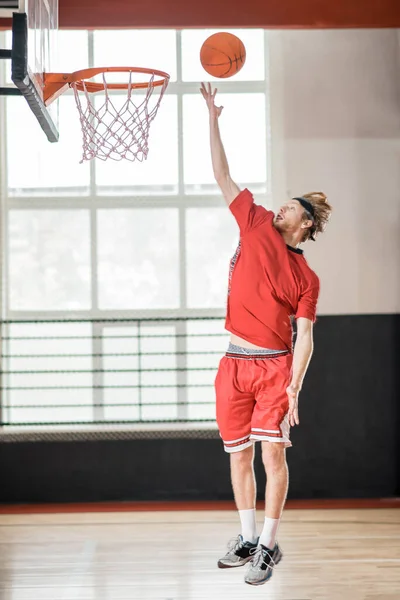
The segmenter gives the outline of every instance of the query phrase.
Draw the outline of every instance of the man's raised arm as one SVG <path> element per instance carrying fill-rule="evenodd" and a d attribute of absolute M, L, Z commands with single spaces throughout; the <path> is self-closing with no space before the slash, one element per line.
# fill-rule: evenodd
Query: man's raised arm
<path fill-rule="evenodd" d="M 201 92 L 209 110 L 210 138 L 211 153 L 214 176 L 228 205 L 238 196 L 240 190 L 236 183 L 230 177 L 229 167 L 223 145 L 221 139 L 218 120 L 223 108 L 215 105 L 216 88 L 212 93 L 211 85 L 202 83 L 201 86 Z"/>

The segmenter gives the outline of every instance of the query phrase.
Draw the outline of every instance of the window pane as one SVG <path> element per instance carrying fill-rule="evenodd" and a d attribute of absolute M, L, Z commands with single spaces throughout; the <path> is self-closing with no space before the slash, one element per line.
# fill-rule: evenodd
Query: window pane
<path fill-rule="evenodd" d="M 174 325 L 152 323 L 151 325 L 141 327 L 141 349 L 143 353 L 141 360 L 143 371 L 141 376 L 142 380 L 141 401 L 141 420 L 154 420 L 158 421 L 169 420 L 178 418 L 179 412 L 177 403 L 178 399 L 178 379 L 176 347 L 175 329 Z"/>
<path fill-rule="evenodd" d="M 241 39 L 245 46 L 246 50 L 246 60 L 245 64 L 239 73 L 228 80 L 233 81 L 262 81 L 265 77 L 265 62 L 264 39 L 264 31 L 260 29 L 229 29 L 223 30 L 219 29 L 193 30 L 182 30 L 182 77 L 183 81 L 217 81 L 221 84 L 221 79 L 211 77 L 203 68 L 200 62 L 200 50 L 203 43 L 209 36 L 220 31 L 227 31 L 234 34 Z"/>
<path fill-rule="evenodd" d="M 187 321 L 187 348 L 188 382 L 189 386 L 187 390 L 188 414 L 188 419 L 204 419 L 215 420 L 215 399 L 214 382 L 219 362 L 227 347 L 228 335 L 224 328 L 224 319 L 213 320 Z M 203 369 L 197 371 L 192 369 Z"/>
<path fill-rule="evenodd" d="M 133 163 L 127 160 L 117 161 L 112 160 L 95 162 L 96 176 L 96 183 L 100 187 L 99 192 L 104 194 L 117 193 L 132 193 L 132 188 L 144 194 L 159 193 L 176 193 L 178 186 L 178 147 L 177 124 L 177 96 L 164 96 L 157 114 L 150 127 L 149 144 L 149 152 L 147 160 Z M 112 100 L 116 99 L 118 107 L 120 102 L 124 102 L 124 97 L 119 94 L 118 98 L 114 95 Z M 100 97 L 98 106 L 100 106 Z"/>
<path fill-rule="evenodd" d="M 265 123 L 265 95 L 260 93 L 248 94 L 221 94 L 218 98 L 218 103 L 225 107 L 220 119 L 221 134 L 229 163 L 232 176 L 239 184 L 259 184 L 252 190 L 258 192 L 265 191 L 267 174 L 266 163 L 266 141 L 267 135 Z M 212 169 L 209 142 L 208 112 L 202 97 L 198 95 L 184 95 L 183 99 L 184 167 L 185 192 L 211 191 L 215 194 L 216 188 Z"/>
<path fill-rule="evenodd" d="M 126 373 L 105 373 L 103 379 L 104 385 L 120 386 L 125 385 L 130 387 L 118 387 L 106 388 L 102 391 L 104 404 L 104 419 L 108 421 L 139 420 L 139 412 L 138 375 L 137 371 L 139 367 L 138 352 L 138 328 L 136 324 L 129 324 L 124 326 L 105 327 L 102 338 L 102 350 L 103 354 L 101 367 L 108 371 L 122 369 L 131 371 Z"/>
<path fill-rule="evenodd" d="M 175 308 L 179 306 L 179 242 L 178 209 L 129 209 L 113 210 L 98 210 L 98 269 L 99 307 L 105 309 L 134 309 Z"/>
<path fill-rule="evenodd" d="M 12 338 L 4 342 L 4 349 L 9 358 L 4 358 L 4 387 L 13 389 L 5 389 L 3 401 L 4 420 L 13 423 L 40 423 L 76 421 L 89 421 L 93 419 L 92 392 L 93 375 L 90 371 L 92 367 L 92 353 L 91 324 L 79 323 L 24 323 L 7 326 L 7 337 Z M 16 371 L 29 371 L 29 373 L 16 373 Z M 72 389 L 80 385 L 82 389 Z M 66 371 L 59 374 L 55 371 Z"/>
<path fill-rule="evenodd" d="M 89 164 L 79 164 L 81 153 L 81 133 L 78 113 L 75 104 L 74 99 L 71 95 L 60 97 L 60 141 L 56 143 L 49 143 L 23 97 L 13 97 L 7 99 L 7 150 L 8 184 L 10 195 L 29 194 L 42 195 L 58 191 L 64 194 L 68 193 L 76 195 L 80 193 L 87 193 L 89 184 Z"/>
<path fill-rule="evenodd" d="M 12 210 L 9 214 L 8 230 L 9 290 L 9 301 L 11 310 L 72 310 L 89 309 L 91 304 L 90 295 L 90 237 L 89 212 L 81 210 Z"/>
<path fill-rule="evenodd" d="M 176 81 L 177 76 L 176 61 L 176 30 L 105 30 L 94 32 L 94 66 L 131 66 L 161 70 L 171 75 L 171 81 Z"/>
<path fill-rule="evenodd" d="M 106 328 L 106 333 L 103 338 L 104 369 L 126 369 L 127 373 L 105 373 L 104 380 L 107 384 L 117 386 L 112 389 L 104 389 L 104 398 L 107 405 L 105 409 L 106 420 L 167 420 L 177 418 L 178 411 L 177 402 L 177 389 L 176 385 L 178 380 L 175 329 L 174 325 L 159 324 L 155 322 L 149 325 L 140 325 L 140 356 L 139 352 L 139 330 L 136 324 L 123 327 Z M 126 389 L 122 388 L 118 389 L 118 385 L 133 386 Z M 128 406 L 117 406 L 124 403 Z M 141 368 L 140 375 L 136 371 Z M 140 392 L 138 388 L 140 378 Z"/>
<path fill-rule="evenodd" d="M 186 275 L 187 279 L 187 300 L 189 308 L 224 308 L 226 304 L 227 285 L 228 281 L 229 261 L 234 252 L 238 242 L 239 232 L 234 219 L 227 208 L 208 208 L 187 208 L 186 233 L 187 255 Z"/>
<path fill-rule="evenodd" d="M 59 30 L 57 34 L 57 59 L 58 67 L 62 73 L 68 72 L 72 72 L 86 68 L 88 64 L 88 31 L 64 30 Z"/>

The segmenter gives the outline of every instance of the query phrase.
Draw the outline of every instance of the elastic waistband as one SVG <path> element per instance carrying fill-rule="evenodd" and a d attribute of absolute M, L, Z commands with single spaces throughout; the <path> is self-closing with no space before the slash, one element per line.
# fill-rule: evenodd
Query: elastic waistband
<path fill-rule="evenodd" d="M 246 360 L 264 360 L 273 358 L 277 358 L 289 354 L 289 351 L 282 351 L 270 349 L 258 349 L 246 348 L 239 346 L 230 343 L 227 351 L 225 357 Z"/>
<path fill-rule="evenodd" d="M 263 354 L 253 354 L 249 355 L 237 354 L 226 352 L 225 356 L 229 358 L 233 358 L 243 360 L 266 360 L 270 359 L 277 358 L 288 355 L 289 353 L 287 350 L 282 352 L 275 353 L 273 354 L 269 353 Z"/>

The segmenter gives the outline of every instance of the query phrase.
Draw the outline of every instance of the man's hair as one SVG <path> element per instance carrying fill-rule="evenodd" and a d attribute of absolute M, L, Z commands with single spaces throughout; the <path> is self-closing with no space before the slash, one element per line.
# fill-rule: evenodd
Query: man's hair
<path fill-rule="evenodd" d="M 302 241 L 304 242 L 310 239 L 315 240 L 316 235 L 324 231 L 331 215 L 332 209 L 331 205 L 328 203 L 326 195 L 321 192 L 313 192 L 302 195 L 302 197 L 308 201 L 312 206 L 314 210 L 314 217 L 311 216 L 308 211 L 304 210 L 304 219 L 313 219 L 313 225 L 309 228 L 306 229 Z"/>

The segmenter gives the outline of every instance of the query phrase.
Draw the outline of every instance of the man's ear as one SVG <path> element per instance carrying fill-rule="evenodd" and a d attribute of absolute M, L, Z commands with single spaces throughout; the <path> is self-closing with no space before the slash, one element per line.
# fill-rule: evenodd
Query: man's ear
<path fill-rule="evenodd" d="M 301 225 L 301 228 L 306 229 L 311 228 L 313 224 L 313 221 L 309 219 L 310 220 L 303 221 Z"/>

